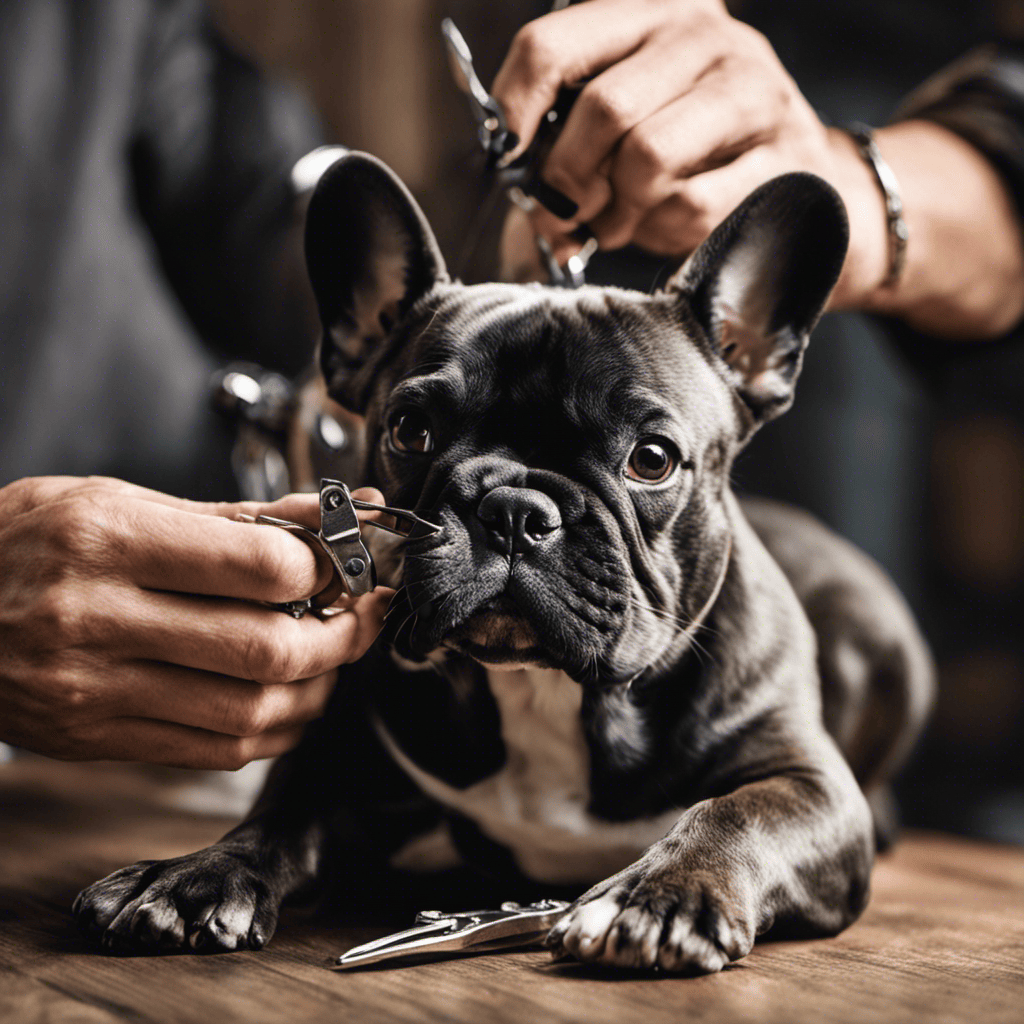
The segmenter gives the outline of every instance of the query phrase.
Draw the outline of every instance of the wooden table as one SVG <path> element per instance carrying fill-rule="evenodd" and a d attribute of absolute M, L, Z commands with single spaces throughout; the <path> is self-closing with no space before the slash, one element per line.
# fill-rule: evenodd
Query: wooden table
<path fill-rule="evenodd" d="M 758 945 L 750 956 L 716 976 L 688 979 L 602 973 L 576 965 L 552 965 L 544 952 L 519 952 L 407 967 L 336 973 L 324 969 L 329 957 L 384 930 L 346 922 L 286 918 L 269 948 L 258 954 L 116 958 L 92 952 L 79 940 L 68 910 L 74 895 L 84 885 L 131 860 L 179 855 L 207 844 L 225 830 L 226 819 L 199 817 L 171 807 L 164 787 L 134 770 L 112 766 L 73 766 L 28 758 L 0 768 L 0 1020 L 5 1024 L 111 1024 L 117 1022 L 246 1024 L 346 1021 L 463 1022 L 605 1022 L 609 1024 L 674 1022 L 861 1022 L 935 1024 L 942 1022 L 1024 1022 L 1024 851 L 932 835 L 911 835 L 875 869 L 873 902 L 859 923 L 835 939 Z"/>

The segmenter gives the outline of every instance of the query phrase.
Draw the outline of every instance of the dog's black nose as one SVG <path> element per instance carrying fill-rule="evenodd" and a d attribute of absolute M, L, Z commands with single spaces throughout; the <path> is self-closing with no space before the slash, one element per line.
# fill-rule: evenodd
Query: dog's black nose
<path fill-rule="evenodd" d="M 507 553 L 531 549 L 551 537 L 561 528 L 562 520 L 559 508 L 552 498 L 540 491 L 524 488 L 504 486 L 494 489 L 485 495 L 478 507 L 477 516 L 488 528 L 489 539 L 500 552 Z"/>

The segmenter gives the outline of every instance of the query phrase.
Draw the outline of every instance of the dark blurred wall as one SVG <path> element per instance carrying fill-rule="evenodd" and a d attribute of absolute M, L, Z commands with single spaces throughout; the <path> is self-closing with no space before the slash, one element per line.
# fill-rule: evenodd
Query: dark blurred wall
<path fill-rule="evenodd" d="M 374 153 L 394 168 L 422 202 L 450 260 L 472 217 L 470 198 L 476 194 L 477 152 L 475 130 L 464 98 L 453 85 L 441 41 L 440 21 L 452 16 L 471 45 L 482 79 L 489 83 L 516 29 L 545 6 L 533 0 L 502 0 L 498 4 L 472 0 L 212 0 L 225 31 L 237 46 L 301 84 L 320 112 L 330 139 Z"/>

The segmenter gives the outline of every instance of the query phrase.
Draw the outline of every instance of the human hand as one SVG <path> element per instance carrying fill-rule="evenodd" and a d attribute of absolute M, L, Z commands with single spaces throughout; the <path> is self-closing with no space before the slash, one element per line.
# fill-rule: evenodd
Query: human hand
<path fill-rule="evenodd" d="M 256 602 L 283 602 L 307 597 L 328 585 L 328 568 L 304 542 L 282 530 L 233 521 L 238 513 L 268 514 L 318 527 L 318 495 L 292 495 L 270 505 L 193 503 L 108 478 L 27 478 L 0 489 L 0 739 L 57 758 L 134 760 L 197 768 L 238 768 L 251 760 L 278 755 L 299 741 L 303 725 L 321 713 L 336 679 L 336 666 L 360 658 L 376 637 L 393 590 L 381 587 L 351 603 L 339 615 L 298 619 Z M 381 502 L 380 492 L 367 488 L 353 493 L 366 501 Z M 362 522 L 376 514 L 359 512 Z"/>
<path fill-rule="evenodd" d="M 794 170 L 811 171 L 830 181 L 844 199 L 851 221 L 851 246 L 833 302 L 844 305 L 864 304 L 885 278 L 889 264 L 883 196 L 871 172 L 844 131 L 825 128 L 762 35 L 729 15 L 721 0 L 590 0 L 528 23 L 516 36 L 491 90 L 505 109 L 510 129 L 521 137 L 518 153 L 528 144 L 561 86 L 593 76 L 581 92 L 543 168 L 543 178 L 579 205 L 572 221 L 559 220 L 538 206 L 530 215 L 532 229 L 548 238 L 562 263 L 580 247 L 568 234 L 580 224 L 588 224 L 603 249 L 634 243 L 660 255 L 682 255 L 692 251 L 743 198 L 769 178 Z M 505 234 L 504 264 L 512 265 L 528 234 L 515 215 Z"/>

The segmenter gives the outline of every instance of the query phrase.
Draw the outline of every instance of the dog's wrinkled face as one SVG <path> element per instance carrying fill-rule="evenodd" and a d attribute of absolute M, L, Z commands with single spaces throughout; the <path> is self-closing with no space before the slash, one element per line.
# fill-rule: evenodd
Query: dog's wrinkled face
<path fill-rule="evenodd" d="M 788 406 L 808 333 L 833 284 L 845 250 L 845 219 L 837 198 L 825 184 L 804 174 L 778 179 L 750 198 L 688 262 L 664 292 L 651 296 L 614 289 L 561 290 L 534 286 L 452 284 L 419 209 L 385 167 L 367 156 L 352 154 L 329 171 L 310 204 L 306 254 L 325 329 L 321 361 L 332 397 L 368 418 L 369 478 L 397 505 L 415 508 L 444 528 L 439 536 L 407 541 L 402 567 L 403 603 L 389 617 L 390 638 L 399 654 L 420 660 L 439 648 L 453 649 L 489 665 L 542 665 L 560 668 L 581 682 L 606 685 L 625 681 L 677 653 L 690 640 L 687 630 L 720 581 L 730 545 L 724 500 L 732 458 L 757 425 Z"/>
<path fill-rule="evenodd" d="M 445 528 L 441 536 L 408 545 L 403 578 L 411 607 L 401 644 L 419 655 L 446 645 L 487 664 L 530 663 L 563 668 L 575 679 L 627 680 L 660 656 L 700 607 L 707 583 L 721 562 L 727 528 L 720 499 L 739 426 L 728 386 L 694 347 L 678 345 L 680 327 L 674 302 L 638 304 L 631 293 L 589 289 L 579 292 L 496 285 L 439 289 L 407 319 L 408 339 L 396 361 L 377 376 L 369 408 L 374 478 L 397 502 L 418 508 Z M 668 363 L 654 355 L 668 345 L 678 350 Z M 685 536 L 704 538 L 704 544 L 686 544 Z"/>

